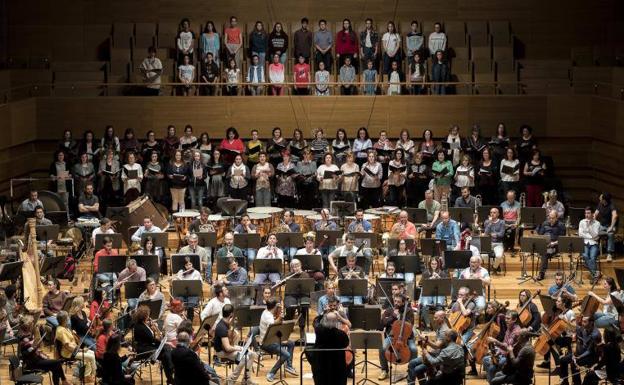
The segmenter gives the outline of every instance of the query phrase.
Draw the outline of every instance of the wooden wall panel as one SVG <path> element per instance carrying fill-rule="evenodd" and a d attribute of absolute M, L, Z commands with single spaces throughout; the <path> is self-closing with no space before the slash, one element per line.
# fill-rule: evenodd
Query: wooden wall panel
<path fill-rule="evenodd" d="M 575 137 L 586 134 L 587 127 L 590 127 L 591 109 L 591 103 L 592 97 L 583 95 L 561 95 L 556 97 L 548 97 L 545 107 L 548 114 L 548 118 L 545 126 L 540 128 L 539 131 L 545 130 L 547 136 L 560 137 Z"/>

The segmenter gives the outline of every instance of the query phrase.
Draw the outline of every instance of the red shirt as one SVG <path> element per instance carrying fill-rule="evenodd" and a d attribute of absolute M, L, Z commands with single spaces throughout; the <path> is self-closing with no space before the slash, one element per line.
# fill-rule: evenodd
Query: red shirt
<path fill-rule="evenodd" d="M 235 139 L 230 143 L 228 139 L 226 138 L 221 141 L 220 146 L 221 149 L 232 150 L 242 154 L 244 153 L 244 145 L 241 139 Z M 227 164 L 233 164 L 235 156 L 229 153 L 223 153 L 222 156 L 223 162 Z"/>
<path fill-rule="evenodd" d="M 309 64 L 305 63 L 302 64 L 298 63 L 294 65 L 295 83 L 308 83 L 310 80 L 310 68 Z"/>
<path fill-rule="evenodd" d="M 99 256 L 105 256 L 118 255 L 118 253 L 116 249 L 111 249 L 110 253 L 104 248 L 103 248 L 96 253 L 94 257 L 94 273 L 98 273 Z"/>
<path fill-rule="evenodd" d="M 349 33 L 342 30 L 337 33 L 336 38 L 336 53 L 341 55 L 344 54 L 356 54 L 358 51 L 358 46 L 357 37 L 355 32 Z"/>
<path fill-rule="evenodd" d="M 107 342 L 110 336 L 110 334 L 101 334 L 103 333 L 99 334 L 96 340 L 96 348 L 95 355 L 97 359 L 102 359 L 106 349 Z"/>
<path fill-rule="evenodd" d="M 224 30 L 226 37 L 226 43 L 231 44 L 241 44 L 240 38 L 241 36 L 241 31 L 238 27 L 230 28 L 229 27 Z"/>

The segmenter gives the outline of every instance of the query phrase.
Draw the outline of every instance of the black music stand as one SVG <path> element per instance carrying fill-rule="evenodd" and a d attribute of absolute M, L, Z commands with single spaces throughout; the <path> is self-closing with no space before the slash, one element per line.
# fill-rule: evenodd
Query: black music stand
<path fill-rule="evenodd" d="M 290 335 L 294 329 L 295 324 L 295 320 L 289 320 L 277 324 L 273 324 L 269 326 L 263 339 L 261 343 L 261 347 L 266 346 L 273 344 L 278 344 L 280 347 L 289 339 Z M 283 380 L 283 365 L 280 365 L 280 377 L 279 381 L 271 383 L 273 385 L 278 384 L 285 385 L 289 384 Z"/>
<path fill-rule="evenodd" d="M 454 250 L 450 251 L 444 251 L 444 265 L 446 269 L 464 269 L 468 267 L 470 263 L 470 259 L 472 256 L 472 252 L 469 250 Z"/>
<path fill-rule="evenodd" d="M 336 216 L 342 220 L 343 222 L 345 217 L 355 215 L 356 208 L 356 204 L 354 202 L 340 201 L 330 201 L 330 211 L 331 215 Z"/>
<path fill-rule="evenodd" d="M 364 270 L 366 262 L 366 258 L 364 256 L 360 255 L 361 256 L 356 256 L 356 265 L 360 267 Z M 339 271 L 342 267 L 346 266 L 346 261 L 347 257 L 345 256 L 338 256 L 337 261 L 337 267 Z"/>
<path fill-rule="evenodd" d="M 354 297 L 358 296 L 363 297 L 367 296 L 368 283 L 368 279 L 338 279 L 338 289 L 341 296 L 350 297 L 353 305 L 354 303 Z"/>
<path fill-rule="evenodd" d="M 294 232 L 282 233 L 280 232 L 275 234 L 277 239 L 277 243 L 278 247 L 290 249 L 291 248 L 299 248 L 303 247 L 303 234 L 300 232 Z M 285 256 L 285 260 L 286 259 L 291 256 Z"/>
<path fill-rule="evenodd" d="M 302 265 L 302 270 L 307 271 L 323 271 L 323 265 L 322 256 L 319 254 L 305 254 L 303 255 L 297 255 L 293 256 L 300 261 Z"/>
<path fill-rule="evenodd" d="M 584 219 L 584 215 L 585 209 L 583 208 L 568 207 L 567 212 L 571 228 L 578 229 L 579 224 L 582 219 Z"/>
<path fill-rule="evenodd" d="M 310 278 L 293 278 L 286 281 L 286 283 L 284 291 L 286 296 L 290 296 L 294 297 L 297 301 L 297 307 L 300 317 L 305 316 L 307 319 L 307 312 L 303 312 L 303 308 L 309 308 L 311 305 L 310 297 L 310 293 L 314 291 L 315 283 L 314 279 Z M 304 331 L 299 331 L 302 333 Z"/>
<path fill-rule="evenodd" d="M 96 234 L 94 248 L 94 250 L 98 250 L 103 248 L 103 241 L 104 237 L 109 237 L 112 241 L 112 248 L 115 249 L 120 249 L 122 246 L 122 234 L 118 233 L 114 233 L 110 234 Z"/>
<path fill-rule="evenodd" d="M 451 278 L 441 278 L 439 279 L 426 279 L 421 281 L 422 285 L 421 293 L 421 297 L 441 297 L 439 296 L 447 297 L 451 295 L 452 289 L 452 282 Z M 440 304 L 435 303 L 434 306 Z"/>
<path fill-rule="evenodd" d="M 201 265 L 200 258 L 198 254 L 172 254 L 171 257 L 171 271 L 172 275 L 176 274 L 179 270 L 184 270 L 184 261 L 185 257 L 189 257 L 193 266 L 196 271 L 201 271 Z"/>
<path fill-rule="evenodd" d="M 141 234 L 141 245 L 144 245 L 145 240 L 147 237 L 151 237 L 153 242 L 153 247 L 167 248 L 168 246 L 168 233 L 164 232 L 145 232 Z"/>
<path fill-rule="evenodd" d="M 133 258 L 137 262 L 137 266 L 141 267 L 145 269 L 147 277 L 155 277 L 157 282 L 160 273 L 159 260 L 159 256 L 155 255 L 134 255 L 128 258 Z"/>
<path fill-rule="evenodd" d="M 112 255 L 110 256 L 100 256 L 98 264 L 98 274 L 105 273 L 111 273 L 118 274 L 126 268 L 126 262 L 128 258 L 126 255 Z"/>
<path fill-rule="evenodd" d="M 243 250 L 252 249 L 258 250 L 261 246 L 261 237 L 259 233 L 243 233 L 245 234 L 234 233 L 234 239 L 233 244 Z M 248 260 L 246 257 L 244 263 L 245 268 L 249 271 Z"/>
<path fill-rule="evenodd" d="M 427 210 L 423 208 L 414 208 L 408 207 L 404 209 L 408 214 L 408 217 L 409 221 L 415 224 L 424 224 L 428 223 L 427 216 Z"/>
<path fill-rule="evenodd" d="M 388 256 L 388 262 L 394 262 L 397 272 L 406 273 L 412 273 L 415 275 L 421 274 L 422 270 L 422 258 L 417 254 L 410 255 L 400 256 L 396 255 L 392 256 Z"/>
<path fill-rule="evenodd" d="M 62 272 L 65 258 L 64 256 L 57 256 L 59 257 L 52 256 L 48 256 L 43 259 L 42 265 L 40 269 L 40 276 L 46 277 L 44 276 L 50 275 L 55 278 Z"/>
<path fill-rule="evenodd" d="M 150 308 L 150 319 L 155 320 L 156 320 L 160 317 L 160 313 L 162 306 L 163 300 L 161 299 L 157 299 L 159 300 L 144 300 L 139 302 L 138 301 L 137 308 L 141 306 L 146 306 Z"/>
<path fill-rule="evenodd" d="M 381 324 L 381 317 L 382 307 L 378 305 L 365 305 L 363 306 L 351 306 L 348 310 L 348 318 L 352 325 L 351 330 L 358 329 L 366 331 L 377 331 Z"/>
<path fill-rule="evenodd" d="M 371 248 L 376 248 L 377 246 L 378 234 L 373 232 L 352 232 L 348 233 L 355 238 L 355 247 L 359 248 L 365 241 L 367 243 L 362 247 Z"/>
<path fill-rule="evenodd" d="M 227 274 L 229 270 L 229 258 L 223 257 L 216 257 L 217 274 Z M 240 266 L 245 266 L 246 257 L 233 257 L 237 262 Z M 249 275 L 249 270 L 246 269 L 248 273 Z"/>
<path fill-rule="evenodd" d="M 367 353 L 368 349 L 380 350 L 383 346 L 383 332 L 374 330 L 361 330 L 356 331 L 351 331 L 350 335 L 351 345 L 352 349 L 364 349 L 364 360 L 355 363 L 355 367 L 361 364 L 363 365 L 364 377 L 357 382 L 358 385 L 365 384 L 369 382 L 378 385 L 379 383 L 368 378 L 368 366 L 369 364 L 379 368 L 381 367 L 377 364 L 368 360 L 368 355 Z M 377 318 L 379 318 L 379 314 L 377 314 Z"/>
<path fill-rule="evenodd" d="M 316 233 L 316 239 L 315 246 L 318 247 L 323 241 L 323 247 L 327 247 L 336 245 L 338 239 L 342 238 L 343 232 L 340 230 L 317 230 Z"/>
<path fill-rule="evenodd" d="M 283 263 L 281 259 L 277 258 L 264 259 L 260 259 L 256 258 L 253 263 L 254 270 L 255 274 L 260 274 L 258 273 L 265 274 L 276 273 L 281 274 L 283 267 Z"/>
<path fill-rule="evenodd" d="M 237 321 L 236 324 L 238 328 L 258 326 L 260 322 L 261 316 L 266 307 L 262 306 L 247 306 L 243 307 L 235 307 L 234 313 L 234 317 Z"/>
<path fill-rule="evenodd" d="M 390 238 L 387 240 L 388 252 L 389 255 L 391 250 L 394 251 L 398 250 L 398 245 L 401 240 L 396 238 Z M 406 250 L 415 250 L 415 241 L 414 239 L 406 238 L 408 239 L 404 239 L 406 246 Z"/>
<path fill-rule="evenodd" d="M 433 238 L 421 238 L 420 241 L 421 253 L 428 256 L 433 257 L 439 257 L 437 258 L 443 257 L 443 253 L 446 249 L 446 241 L 442 240 L 437 240 Z"/>
<path fill-rule="evenodd" d="M 215 232 L 198 232 L 194 234 L 196 234 L 198 238 L 198 243 L 201 247 L 208 248 L 216 248 L 217 244 L 217 233 Z"/>
<path fill-rule="evenodd" d="M 470 224 L 474 223 L 474 208 L 468 207 L 450 207 L 449 212 L 450 218 L 456 221 L 461 224 L 465 223 Z"/>
<path fill-rule="evenodd" d="M 542 224 L 546 219 L 546 209 L 539 207 L 521 207 L 520 216 L 521 214 L 521 221 L 525 228 L 529 227 L 536 227 Z"/>
<path fill-rule="evenodd" d="M 236 309 L 240 307 L 250 306 L 254 304 L 254 301 L 256 293 L 256 287 L 252 285 L 241 285 L 237 286 L 228 286 L 229 297 L 232 304 Z"/>
<path fill-rule="evenodd" d="M 583 286 L 583 270 L 584 262 L 581 256 L 584 250 L 584 242 L 583 238 L 576 236 L 559 236 L 557 240 L 558 242 L 558 249 L 559 253 L 567 252 L 569 257 L 570 265 L 570 274 L 575 274 L 573 282 Z M 578 254 L 577 258 L 576 263 L 574 263 L 573 256 L 574 253 Z M 579 271 L 579 265 L 580 267 L 580 274 L 576 275 L 576 271 Z"/>
<path fill-rule="evenodd" d="M 535 255 L 545 255 L 547 251 L 548 245 L 550 243 L 550 239 L 539 236 L 527 236 L 521 238 L 521 252 L 527 254 L 527 253 L 531 255 L 531 274 L 529 275 L 526 270 L 526 255 L 522 256 L 523 271 L 521 277 L 517 278 L 520 280 L 520 284 L 530 281 L 542 285 L 542 283 L 536 279 L 536 271 L 537 267 L 535 263 Z"/>
<path fill-rule="evenodd" d="M 45 215 L 48 219 L 61 228 L 67 228 L 68 226 L 68 212 L 65 210 L 61 211 L 47 211 Z"/>
<path fill-rule="evenodd" d="M 146 286 L 146 282 L 144 281 L 130 282 L 129 281 L 124 283 L 124 293 L 126 300 L 132 298 L 139 298 L 139 297 L 144 290 L 145 292 Z"/>
<path fill-rule="evenodd" d="M 375 292 L 383 294 L 384 295 L 377 295 L 377 298 L 385 298 L 386 302 L 383 302 L 382 307 L 385 308 L 392 305 L 392 298 L 387 297 L 388 293 L 391 293 L 391 288 L 393 284 L 398 283 L 405 283 L 405 280 L 402 278 L 382 278 L 378 277 L 376 281 L 376 288 Z"/>
<path fill-rule="evenodd" d="M 203 300 L 202 280 L 185 280 L 175 279 L 171 281 L 171 295 L 176 298 L 181 297 L 198 297 Z"/>
<path fill-rule="evenodd" d="M 452 279 L 452 295 L 454 299 L 458 290 L 462 287 L 467 287 L 470 293 L 477 293 L 478 297 L 484 295 L 484 291 L 483 282 L 479 279 Z"/>
<path fill-rule="evenodd" d="M 0 281 L 8 281 L 15 282 L 18 278 L 22 276 L 22 271 L 23 261 L 18 261 L 14 262 L 8 262 L 0 264 Z"/>
<path fill-rule="evenodd" d="M 481 254 L 490 254 L 492 251 L 492 237 L 489 235 L 483 235 L 479 236 L 476 236 L 472 237 L 470 244 L 478 248 Z"/>
<path fill-rule="evenodd" d="M 48 249 L 48 241 L 52 240 L 56 240 L 58 238 L 59 230 L 59 224 L 54 224 L 52 225 L 38 225 L 35 227 L 36 231 L 36 236 L 37 240 L 45 242 L 45 252 L 47 255 Z"/>

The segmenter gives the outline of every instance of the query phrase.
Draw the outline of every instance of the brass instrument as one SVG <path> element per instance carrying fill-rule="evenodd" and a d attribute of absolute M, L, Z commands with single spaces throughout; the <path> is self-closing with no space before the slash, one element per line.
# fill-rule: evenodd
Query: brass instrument
<path fill-rule="evenodd" d="M 199 228 L 199 232 L 214 232 L 216 231 L 214 225 L 210 221 L 206 224 L 200 224 Z"/>
<path fill-rule="evenodd" d="M 360 279 L 360 272 L 353 270 L 355 269 L 349 268 L 347 272 L 347 273 L 344 274 L 344 279 L 351 279 L 355 278 L 356 279 Z"/>
<path fill-rule="evenodd" d="M 274 228 L 272 228 L 270 234 L 285 233 L 290 233 L 291 231 L 289 226 L 281 219 L 280 222 L 280 224 Z"/>
<path fill-rule="evenodd" d="M 447 193 L 443 193 L 441 197 L 441 201 L 440 203 L 441 207 L 440 211 L 442 212 L 444 211 L 448 211 L 448 195 Z"/>
<path fill-rule="evenodd" d="M 550 192 L 548 191 L 546 191 L 542 193 L 543 199 L 543 203 L 546 204 L 547 204 L 550 199 Z"/>

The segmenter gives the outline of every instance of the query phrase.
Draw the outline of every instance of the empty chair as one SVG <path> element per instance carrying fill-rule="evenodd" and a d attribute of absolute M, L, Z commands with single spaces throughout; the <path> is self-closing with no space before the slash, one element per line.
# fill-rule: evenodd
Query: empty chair
<path fill-rule="evenodd" d="M 134 23 L 113 23 L 113 47 L 118 48 L 128 48 L 128 49 L 132 47 L 132 43 L 134 32 Z"/>
<path fill-rule="evenodd" d="M 466 29 L 467 33 L 470 37 L 471 45 L 474 46 L 482 46 L 489 45 L 490 39 L 490 34 L 488 30 L 488 23 L 485 21 L 468 21 L 466 24 Z"/>
<path fill-rule="evenodd" d="M 156 30 L 156 25 L 153 23 L 137 23 L 135 27 L 135 31 L 134 46 L 140 49 L 145 49 L 151 46 L 155 46 Z"/>
<path fill-rule="evenodd" d="M 512 43 L 511 25 L 509 21 L 501 20 L 494 21 L 489 21 L 489 31 L 495 46 L 502 45 L 507 45 Z"/>

